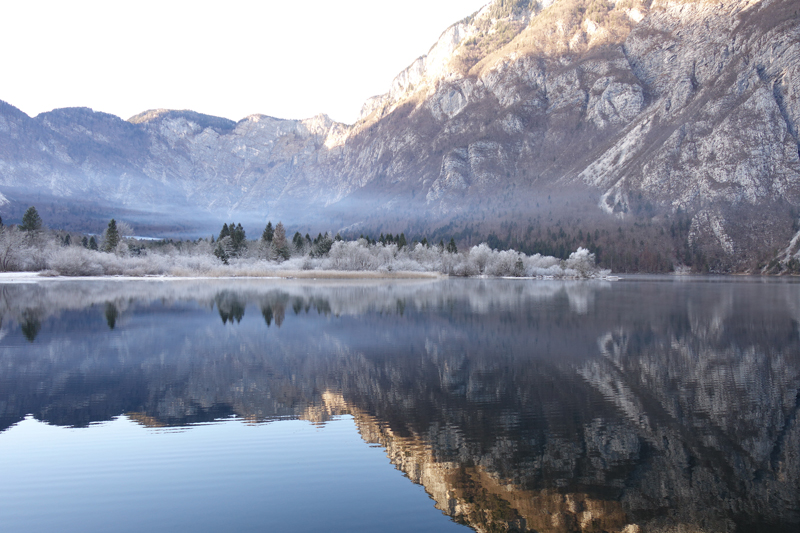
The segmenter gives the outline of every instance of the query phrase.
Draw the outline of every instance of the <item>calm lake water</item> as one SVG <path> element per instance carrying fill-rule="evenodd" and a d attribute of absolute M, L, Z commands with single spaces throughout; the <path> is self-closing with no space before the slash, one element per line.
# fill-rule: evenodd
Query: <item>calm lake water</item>
<path fill-rule="evenodd" d="M 513 280 L 452 280 L 415 282 L 229 281 L 44 281 L 34 284 L 0 284 L 0 531 L 129 531 L 593 531 L 798 531 L 800 520 L 800 283 L 784 279 L 662 277 L 580 282 Z"/>

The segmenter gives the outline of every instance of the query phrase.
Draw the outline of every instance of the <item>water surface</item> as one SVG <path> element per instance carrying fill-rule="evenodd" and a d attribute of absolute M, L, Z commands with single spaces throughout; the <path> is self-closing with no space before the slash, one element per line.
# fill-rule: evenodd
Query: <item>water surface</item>
<path fill-rule="evenodd" d="M 512 280 L 458 280 L 411 282 L 207 281 L 49 281 L 26 285 L 0 285 L 0 519 L 4 531 L 196 530 L 345 531 L 678 531 L 796 531 L 800 524 L 800 285 L 790 280 L 731 278 L 634 278 L 615 283 Z"/>

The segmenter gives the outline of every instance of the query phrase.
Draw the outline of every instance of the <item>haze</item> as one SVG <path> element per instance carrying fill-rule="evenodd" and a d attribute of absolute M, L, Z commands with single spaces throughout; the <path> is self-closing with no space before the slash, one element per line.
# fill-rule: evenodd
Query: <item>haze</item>
<path fill-rule="evenodd" d="M 488 0 L 409 0 L 399 4 L 364 0 L 287 2 L 267 1 L 207 2 L 189 1 L 156 1 L 114 2 L 110 1 L 16 1 L 4 5 L 4 29 L 0 36 L 0 45 L 5 52 L 0 97 L 31 116 L 60 107 L 84 106 L 126 118 L 151 108 L 187 109 L 237 120 L 256 112 L 282 118 L 306 118 L 322 112 L 347 124 L 355 121 L 365 98 L 388 91 L 392 78 L 419 56 L 425 54 L 446 27 L 479 9 Z"/>

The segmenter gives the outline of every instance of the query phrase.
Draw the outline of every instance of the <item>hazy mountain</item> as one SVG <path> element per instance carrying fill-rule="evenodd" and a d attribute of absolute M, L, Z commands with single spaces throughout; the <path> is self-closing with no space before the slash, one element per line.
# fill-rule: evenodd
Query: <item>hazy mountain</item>
<path fill-rule="evenodd" d="M 497 0 L 446 30 L 434 46 L 393 80 L 388 93 L 368 99 L 355 125 L 337 124 L 324 115 L 305 120 L 282 120 L 255 114 L 237 122 L 187 111 L 151 110 L 126 120 L 85 109 L 62 109 L 30 118 L 8 104 L 0 105 L 0 192 L 8 202 L 2 215 L 11 220 L 34 201 L 52 225 L 112 214 L 154 228 L 175 222 L 206 230 L 232 217 L 259 226 L 271 217 L 302 230 L 345 230 L 354 234 L 403 231 L 435 238 L 453 236 L 467 244 L 483 240 L 552 253 L 581 244 L 594 247 L 604 265 L 656 270 L 687 262 L 697 268 L 759 270 L 776 258 L 786 262 L 798 249 L 800 193 L 799 103 L 800 10 L 792 0 L 670 1 Z"/>

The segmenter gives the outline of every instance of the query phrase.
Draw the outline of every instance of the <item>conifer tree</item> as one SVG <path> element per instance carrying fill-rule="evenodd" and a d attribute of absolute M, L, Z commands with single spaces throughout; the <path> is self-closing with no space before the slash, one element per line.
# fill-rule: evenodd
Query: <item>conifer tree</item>
<path fill-rule="evenodd" d="M 327 233 L 323 236 L 321 233 L 316 240 L 312 254 L 317 257 L 322 257 L 328 254 L 333 245 L 333 241 L 331 238 L 329 233 Z"/>
<path fill-rule="evenodd" d="M 120 241 L 120 239 L 115 219 L 111 219 L 106 230 L 105 235 L 104 252 L 112 252 L 116 250 L 116 248 Z"/>
<path fill-rule="evenodd" d="M 219 241 L 220 240 L 227 236 L 230 236 L 230 230 L 227 223 L 224 223 L 217 240 Z"/>
<path fill-rule="evenodd" d="M 234 253 L 238 254 L 244 245 L 246 238 L 245 231 L 240 223 L 234 227 L 231 223 L 231 228 L 230 234 Z"/>
<path fill-rule="evenodd" d="M 98 251 L 98 244 L 96 239 L 95 236 L 91 236 L 89 240 L 88 246 L 90 250 Z"/>
<path fill-rule="evenodd" d="M 262 234 L 262 240 L 265 242 L 270 243 L 273 241 L 274 231 L 271 221 L 268 222 Z"/>
<path fill-rule="evenodd" d="M 301 252 L 303 248 L 303 239 L 302 235 L 298 232 L 296 232 L 293 237 L 292 241 L 294 246 L 298 252 Z"/>
<path fill-rule="evenodd" d="M 23 216 L 22 223 L 19 228 L 24 231 L 30 232 L 37 231 L 41 230 L 42 226 L 42 220 L 37 211 L 35 207 L 31 206 L 26 211 Z"/>
<path fill-rule="evenodd" d="M 454 238 L 451 237 L 450 241 L 447 246 L 447 251 L 451 253 L 457 253 L 457 248 L 455 243 Z"/>
<path fill-rule="evenodd" d="M 214 250 L 213 254 L 222 261 L 226 265 L 230 264 L 228 262 L 229 256 L 228 254 L 222 245 L 224 243 L 220 240 L 218 240 L 217 245 Z"/>

